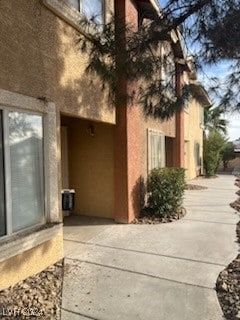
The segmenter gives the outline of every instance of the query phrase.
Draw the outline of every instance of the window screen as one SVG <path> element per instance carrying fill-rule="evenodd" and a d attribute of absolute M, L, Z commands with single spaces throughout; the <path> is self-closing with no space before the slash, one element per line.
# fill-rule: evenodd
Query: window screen
<path fill-rule="evenodd" d="M 9 112 L 9 135 L 10 157 L 11 192 L 12 202 L 12 224 L 13 231 L 17 231 L 26 227 L 42 222 L 44 211 L 44 196 L 43 161 L 43 124 L 41 116 L 25 114 L 26 113 Z"/>
<path fill-rule="evenodd" d="M 165 136 L 159 132 L 154 130 L 149 129 L 148 132 L 148 171 L 150 171 L 155 168 L 160 168 L 165 167 Z"/>

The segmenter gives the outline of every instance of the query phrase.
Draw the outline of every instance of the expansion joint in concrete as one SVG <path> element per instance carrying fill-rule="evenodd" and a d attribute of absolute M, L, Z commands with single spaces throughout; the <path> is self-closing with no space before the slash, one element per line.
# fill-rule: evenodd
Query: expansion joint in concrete
<path fill-rule="evenodd" d="M 129 273 L 137 275 L 155 279 L 171 282 L 176 283 L 180 285 L 184 285 L 207 290 L 214 290 L 214 288 L 205 286 L 197 285 L 179 281 L 166 278 L 153 275 L 141 272 L 129 270 L 130 269 L 125 269 L 113 266 L 111 266 L 99 263 L 86 260 L 76 259 L 70 258 L 66 258 L 67 260 L 76 261 L 82 263 L 93 265 L 105 268 L 116 270 L 123 272 Z"/>

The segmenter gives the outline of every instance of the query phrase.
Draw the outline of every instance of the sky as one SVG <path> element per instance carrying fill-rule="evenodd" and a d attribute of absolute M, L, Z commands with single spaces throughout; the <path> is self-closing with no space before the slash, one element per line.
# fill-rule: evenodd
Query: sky
<path fill-rule="evenodd" d="M 212 77 L 215 77 L 221 80 L 222 78 L 224 81 L 224 78 L 227 74 L 229 70 L 230 63 L 226 61 L 224 61 L 215 66 L 210 67 L 208 66 L 204 66 L 203 71 L 204 72 L 198 74 L 199 79 L 205 87 L 207 89 L 209 82 Z M 230 113 L 231 112 L 224 114 L 224 120 L 225 118 L 228 122 L 227 129 L 228 133 L 228 137 L 230 141 L 233 141 L 239 138 L 240 138 L 240 112 Z M 215 101 L 215 105 L 217 105 L 217 101 Z"/>

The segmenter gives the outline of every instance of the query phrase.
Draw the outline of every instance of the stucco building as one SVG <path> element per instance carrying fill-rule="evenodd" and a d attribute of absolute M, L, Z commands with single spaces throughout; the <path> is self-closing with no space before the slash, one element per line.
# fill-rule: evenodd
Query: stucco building
<path fill-rule="evenodd" d="M 74 214 L 95 216 L 111 218 L 118 222 L 130 222 L 140 211 L 141 204 L 142 182 L 153 167 L 175 166 L 183 168 L 186 164 L 186 141 L 197 141 L 190 132 L 195 127 L 190 120 L 192 116 L 182 109 L 167 122 L 145 117 L 142 109 L 135 103 L 130 107 L 127 102 L 117 102 L 115 108 L 109 105 L 106 91 L 102 91 L 101 82 L 84 72 L 88 57 L 76 48 L 75 43 L 77 34 L 83 32 L 78 22 L 82 15 L 89 17 L 97 12 L 98 16 L 98 24 L 109 20 L 111 12 L 137 27 L 141 16 L 146 14 L 149 19 L 160 10 L 156 0 L 145 1 L 131 0 L 121 1 L 105 0 L 0 0 L 0 61 L 1 65 L 0 82 L 0 254 L 0 289 L 6 287 L 39 271 L 63 257 L 61 190 L 65 188 L 76 189 Z M 168 45 L 175 58 L 174 64 L 177 69 L 176 90 L 180 96 L 185 74 L 191 72 L 185 60 L 180 35 L 174 33 L 169 38 Z M 199 113 L 197 104 L 193 102 L 193 113 Z M 188 176 L 192 177 L 198 173 L 195 167 Z M 184 132 L 184 122 L 188 124 L 188 133 Z M 189 156 L 193 147 L 189 143 Z M 198 122 L 199 118 L 193 115 L 194 121 Z M 127 82 L 124 90 L 128 90 Z"/>

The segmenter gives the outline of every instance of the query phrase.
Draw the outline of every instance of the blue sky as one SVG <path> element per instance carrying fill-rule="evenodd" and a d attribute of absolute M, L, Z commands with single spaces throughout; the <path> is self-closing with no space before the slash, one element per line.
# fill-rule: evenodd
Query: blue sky
<path fill-rule="evenodd" d="M 218 77 L 216 78 L 221 79 L 224 81 L 225 76 L 228 74 L 229 70 L 230 63 L 225 61 L 214 66 L 204 66 L 204 70 L 203 73 L 199 73 L 199 79 L 203 84 L 207 89 L 211 77 Z M 240 137 L 240 112 L 230 113 L 230 112 L 225 114 L 225 118 L 228 122 L 228 136 L 230 141 L 231 141 L 235 140 Z"/>

